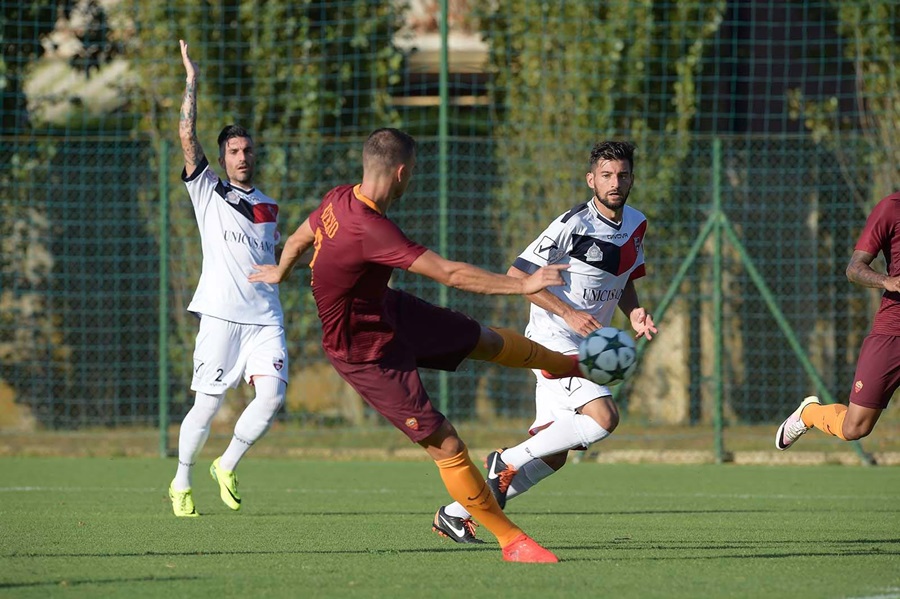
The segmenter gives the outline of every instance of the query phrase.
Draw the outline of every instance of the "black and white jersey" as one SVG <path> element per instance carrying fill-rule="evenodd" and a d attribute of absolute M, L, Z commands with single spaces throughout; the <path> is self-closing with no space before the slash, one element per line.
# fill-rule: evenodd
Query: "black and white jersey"
<path fill-rule="evenodd" d="M 566 284 L 546 289 L 578 310 L 592 314 L 603 326 L 609 326 L 627 281 L 645 276 L 643 244 L 647 223 L 645 216 L 639 211 L 626 205 L 623 211 L 621 223 L 614 223 L 600 214 L 593 200 L 576 206 L 556 219 L 518 256 L 513 265 L 520 270 L 530 274 L 548 264 L 570 264 L 569 269 L 560 272 Z M 534 332 L 536 337 L 550 336 L 567 338 L 576 344 L 581 337 L 566 324 L 563 318 L 532 303 L 530 311 L 529 331 Z"/>
<path fill-rule="evenodd" d="M 182 175 L 192 202 L 201 238 L 202 254 L 202 270 L 196 291 L 188 307 L 189 311 L 237 323 L 263 325 L 283 325 L 283 313 L 279 298 L 277 285 L 248 282 L 248 276 L 254 272 L 253 264 L 275 264 L 275 249 L 278 238 L 277 227 L 278 205 L 273 199 L 255 189 L 242 190 L 219 178 L 204 158 L 189 178 L 183 170 Z"/>

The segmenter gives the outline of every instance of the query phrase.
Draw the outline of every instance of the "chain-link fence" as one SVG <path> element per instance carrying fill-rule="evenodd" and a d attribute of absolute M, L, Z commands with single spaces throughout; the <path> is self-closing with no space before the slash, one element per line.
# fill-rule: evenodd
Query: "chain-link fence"
<path fill-rule="evenodd" d="M 878 293 L 848 284 L 843 272 L 869 208 L 897 184 L 898 75 L 898 9 L 892 2 L 510 2 L 472 9 L 467 2 L 394 4 L 362 1 L 283 3 L 238 1 L 201 4 L 76 1 L 2 3 L 4 54 L 0 206 L 4 222 L 0 287 L 0 397 L 7 415 L 0 427 L 31 425 L 59 429 L 178 422 L 190 405 L 190 366 L 196 322 L 185 310 L 200 271 L 199 237 L 183 184 L 176 126 L 184 78 L 177 38 L 188 39 L 201 72 L 198 130 L 208 153 L 221 126 L 234 120 L 250 127 L 261 150 L 259 188 L 281 201 L 281 236 L 289 234 L 329 187 L 360 179 L 360 148 L 367 131 L 382 125 L 401 126 L 420 140 L 419 161 L 412 189 L 390 213 L 407 234 L 447 256 L 500 272 L 552 218 L 590 196 L 583 179 L 592 143 L 609 137 L 636 141 L 636 184 L 629 201 L 650 218 L 645 245 L 648 276 L 637 283 L 642 302 L 651 309 L 666 302 L 659 338 L 647 346 L 637 375 L 618 392 L 627 418 L 652 428 L 776 425 L 805 394 L 824 391 L 846 402 L 858 348 L 877 305 Z M 382 423 L 333 374 L 319 349 L 318 325 L 305 271 L 281 287 L 293 370 L 283 421 L 305 427 L 364 428 Z M 437 402 L 457 421 L 526 421 L 532 410 L 533 382 L 529 373 L 471 363 L 458 374 L 426 376 Z M 485 323 L 522 328 L 527 318 L 526 300 L 442 291 L 428 280 L 397 272 L 394 284 L 476 316 Z"/>

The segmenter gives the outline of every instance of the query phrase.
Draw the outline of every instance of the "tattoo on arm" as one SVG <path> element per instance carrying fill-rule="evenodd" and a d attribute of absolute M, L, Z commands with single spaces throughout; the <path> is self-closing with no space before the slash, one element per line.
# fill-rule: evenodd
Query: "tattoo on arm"
<path fill-rule="evenodd" d="M 887 276 L 872 269 L 870 265 L 863 262 L 853 261 L 847 269 L 847 276 L 850 281 L 860 286 L 872 288 L 883 288 L 885 280 Z"/>
<path fill-rule="evenodd" d="M 196 134 L 196 82 L 187 82 L 184 92 L 180 115 L 179 130 L 181 139 L 185 162 L 188 167 L 197 167 L 203 156 L 203 151 Z"/>

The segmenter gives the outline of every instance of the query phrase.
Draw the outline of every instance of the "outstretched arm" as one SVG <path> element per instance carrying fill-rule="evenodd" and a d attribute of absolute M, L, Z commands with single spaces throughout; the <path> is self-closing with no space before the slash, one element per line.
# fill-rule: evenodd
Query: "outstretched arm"
<path fill-rule="evenodd" d="M 874 259 L 875 255 L 859 250 L 855 250 L 852 255 L 846 270 L 846 277 L 852 282 L 863 287 L 876 288 L 882 288 L 886 290 L 895 292 L 900 291 L 900 277 L 891 277 L 878 272 L 871 268 L 871 263 Z"/>
<path fill-rule="evenodd" d="M 315 236 L 307 218 L 286 241 L 278 265 L 253 265 L 258 272 L 252 274 L 247 278 L 251 282 L 259 282 L 277 284 L 287 279 L 297 262 L 307 255 L 309 248 L 314 245 Z"/>
<path fill-rule="evenodd" d="M 204 153 L 196 134 L 196 112 L 197 66 L 190 58 L 188 54 L 188 44 L 183 40 L 179 40 L 183 62 L 186 73 L 186 84 L 181 107 L 179 126 L 179 132 L 184 156 L 186 177 L 190 177 L 204 157 Z"/>
<path fill-rule="evenodd" d="M 486 295 L 528 295 L 539 291 L 549 286 L 564 284 L 560 271 L 566 269 L 569 265 L 552 265 L 541 268 L 531 275 L 521 279 L 491 272 L 467 263 L 447 260 L 429 249 L 416 259 L 409 268 L 410 272 L 428 277 L 446 286 Z"/>

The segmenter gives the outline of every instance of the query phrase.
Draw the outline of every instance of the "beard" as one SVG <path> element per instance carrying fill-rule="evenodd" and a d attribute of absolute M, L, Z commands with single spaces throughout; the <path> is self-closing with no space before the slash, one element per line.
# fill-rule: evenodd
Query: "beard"
<path fill-rule="evenodd" d="M 617 211 L 623 208 L 627 201 L 628 196 L 628 192 L 624 193 L 618 192 L 619 195 L 611 197 L 606 196 L 606 197 L 600 195 L 595 188 L 595 197 L 600 204 L 609 209 Z"/>

